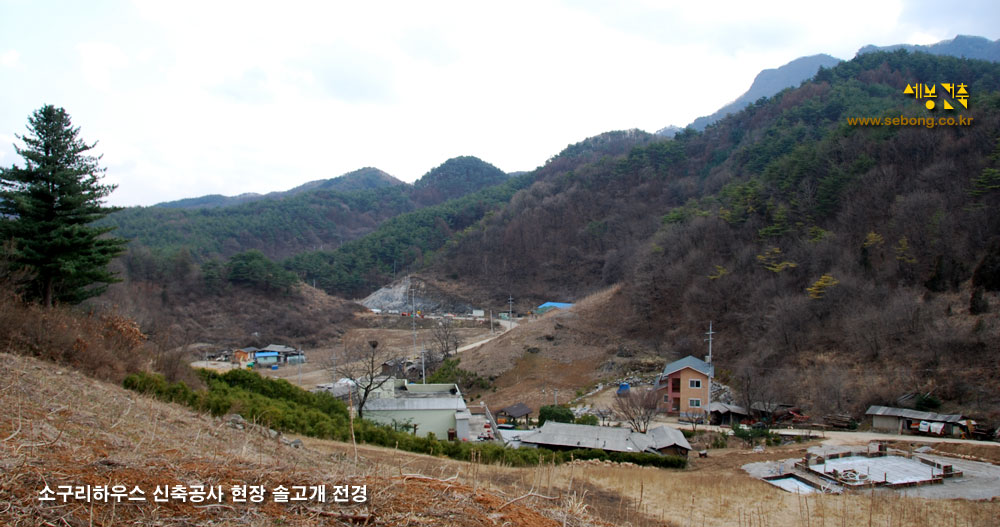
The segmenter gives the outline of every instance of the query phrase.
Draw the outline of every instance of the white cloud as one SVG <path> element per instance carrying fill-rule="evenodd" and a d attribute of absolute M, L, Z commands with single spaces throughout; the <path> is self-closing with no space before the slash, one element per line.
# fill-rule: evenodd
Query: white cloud
<path fill-rule="evenodd" d="M 13 145 L 16 139 L 12 136 L 4 135 L 0 134 L 0 167 L 5 167 L 13 164 L 15 151 Z"/>
<path fill-rule="evenodd" d="M 83 78 L 91 86 L 102 91 L 111 91 L 114 83 L 112 77 L 116 70 L 122 69 L 128 65 L 129 61 L 125 53 L 115 45 L 103 42 L 85 42 L 76 46 L 81 60 L 80 66 Z"/>
<path fill-rule="evenodd" d="M 72 14 L 37 13 L 29 2 L 10 12 L 6 26 L 23 32 L 0 31 L 0 65 L 19 67 L 19 82 L 8 86 L 0 116 L 0 133 L 23 130 L 24 116 L 44 102 L 65 105 L 87 141 L 99 140 L 110 181 L 120 185 L 111 200 L 117 204 L 145 204 L 211 193 L 235 194 L 285 189 L 311 179 L 332 177 L 363 166 L 376 166 L 410 182 L 453 155 L 475 155 L 508 171 L 532 169 L 569 144 L 608 130 L 638 127 L 651 131 L 709 114 L 745 91 L 760 70 L 779 66 L 801 56 L 825 52 L 848 60 L 863 44 L 928 43 L 962 33 L 982 34 L 983 17 L 948 15 L 897 0 L 886 2 L 851 0 L 815 7 L 789 1 L 764 6 L 743 2 L 540 2 L 522 3 L 419 2 L 203 1 L 121 1 L 100 10 L 80 9 L 76 17 L 90 15 L 98 33 L 73 30 L 81 25 Z"/>
<path fill-rule="evenodd" d="M 19 65 L 20 57 L 20 53 L 16 50 L 12 49 L 4 52 L 0 55 L 0 66 L 11 68 L 17 67 Z"/>

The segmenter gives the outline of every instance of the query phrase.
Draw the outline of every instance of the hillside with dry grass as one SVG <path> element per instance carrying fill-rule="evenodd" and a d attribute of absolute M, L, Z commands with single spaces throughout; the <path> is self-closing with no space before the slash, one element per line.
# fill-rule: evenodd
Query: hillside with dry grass
<path fill-rule="evenodd" d="M 588 297 L 570 310 L 553 310 L 540 317 L 530 317 L 519 321 L 518 326 L 481 346 L 461 354 L 461 367 L 493 380 L 491 389 L 474 391 L 492 408 L 497 409 L 523 401 L 536 410 L 542 405 L 567 402 L 597 383 L 612 381 L 634 372 L 646 372 L 662 368 L 666 350 L 659 350 L 640 341 L 621 336 L 614 326 L 607 324 L 606 310 L 609 302 L 619 294 L 620 287 L 613 287 Z"/>
<path fill-rule="evenodd" d="M 301 282 L 290 292 L 263 291 L 249 287 L 231 287 L 219 292 L 206 291 L 194 276 L 191 281 L 159 282 L 129 280 L 111 287 L 107 293 L 89 304 L 100 310 L 116 310 L 134 318 L 146 333 L 170 347 L 199 343 L 210 343 L 217 347 L 254 345 L 261 347 L 271 343 L 278 343 L 309 348 L 327 346 L 337 341 L 346 330 L 364 325 L 357 318 L 368 310 L 357 303 L 329 295 Z"/>
<path fill-rule="evenodd" d="M 1000 519 L 1000 502 L 914 499 L 893 495 L 795 496 L 752 478 L 739 468 L 747 463 L 802 456 L 806 445 L 775 447 L 762 454 L 736 448 L 712 450 L 709 458 L 693 460 L 688 470 L 676 471 L 588 461 L 524 468 L 469 463 L 363 445 L 301 438 L 301 449 L 291 445 L 294 437 L 276 436 L 249 422 L 235 429 L 230 418 L 214 418 L 145 397 L 45 361 L 0 352 L 0 402 L 7 411 L 0 418 L 0 524 L 15 526 L 208 525 L 232 526 L 409 525 L 477 526 L 716 526 L 905 525 L 914 527 L 995 525 Z M 224 500 L 114 503 L 94 503 L 79 499 L 39 502 L 41 490 L 82 486 L 117 485 L 145 490 L 148 501 L 157 487 L 258 485 L 265 488 L 327 485 L 327 502 L 275 503 L 271 494 L 260 504 Z M 366 503 L 332 503 L 332 489 L 338 485 L 366 485 Z"/>
<path fill-rule="evenodd" d="M 484 481 L 469 483 L 440 475 L 433 458 L 424 461 L 421 474 L 412 466 L 415 456 L 392 460 L 391 456 L 371 457 L 366 449 L 355 457 L 348 445 L 309 441 L 305 448 L 296 448 L 252 424 L 239 431 L 226 422 L 157 401 L 87 377 L 78 372 L 33 359 L 2 353 L 0 357 L 0 402 L 8 410 L 0 420 L 0 523 L 13 526 L 152 525 L 308 526 L 331 525 L 517 525 L 521 526 L 598 525 L 566 501 L 519 499 Z M 43 488 L 120 485 L 145 491 L 145 501 L 109 503 L 73 498 L 44 503 L 38 499 Z M 277 503 L 271 494 L 260 504 L 232 502 L 227 490 L 240 484 L 267 488 L 327 485 L 326 503 L 313 499 L 296 503 Z M 221 486 L 227 497 L 222 500 L 153 502 L 153 492 L 160 486 L 192 488 Z M 367 486 L 367 500 L 363 503 L 334 503 L 333 490 L 337 485 Z"/>
<path fill-rule="evenodd" d="M 960 518 L 958 525 L 993 525 L 1000 519 L 1000 502 L 914 499 L 891 494 L 799 497 L 752 478 L 740 468 L 748 463 L 802 457 L 808 444 L 793 443 L 757 453 L 737 445 L 712 450 L 708 458 L 693 458 L 685 471 L 581 460 L 558 465 L 543 462 L 528 468 L 456 460 L 361 444 L 285 435 L 235 415 L 215 417 L 120 388 L 120 376 L 136 369 L 162 367 L 155 343 L 145 339 L 134 322 L 120 316 L 93 314 L 62 308 L 46 310 L 10 300 L 0 304 L 0 429 L 0 524 L 16 526 L 207 525 L 237 526 L 402 525 L 560 526 L 653 525 L 681 526 L 848 525 L 868 521 L 875 525 L 936 526 Z M 588 319 L 618 293 L 612 288 L 579 305 L 579 311 L 555 312 L 505 334 L 507 349 L 519 344 L 522 354 L 499 380 L 521 367 L 526 357 L 537 355 L 562 366 L 600 358 L 626 369 L 645 359 L 624 343 L 606 335 L 587 333 L 590 358 L 572 355 L 579 342 L 557 332 L 592 325 Z M 992 462 L 1000 458 L 996 447 L 969 444 L 934 446 L 938 452 Z M 322 486 L 326 490 L 325 501 L 315 497 L 289 503 L 276 501 L 274 490 Z M 365 501 L 335 502 L 337 487 L 365 486 Z M 235 501 L 233 487 L 261 487 L 265 492 L 260 503 Z M 181 499 L 177 490 L 219 488 L 217 498 Z M 536 352 L 522 349 L 539 338 L 548 343 Z M 119 498 L 92 494 L 104 487 Z M 156 501 L 166 487 L 173 497 Z M 554 380 L 560 367 L 546 371 Z"/>

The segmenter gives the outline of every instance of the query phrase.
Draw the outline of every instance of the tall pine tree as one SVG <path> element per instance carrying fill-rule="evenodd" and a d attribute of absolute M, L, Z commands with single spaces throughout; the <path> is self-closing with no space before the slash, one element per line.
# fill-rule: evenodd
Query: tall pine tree
<path fill-rule="evenodd" d="M 78 137 L 79 129 L 73 127 L 69 116 L 64 109 L 46 105 L 33 113 L 28 120 L 28 135 L 17 137 L 25 143 L 25 148 L 14 147 L 25 165 L 0 168 L 0 235 L 7 244 L 5 252 L 14 269 L 24 269 L 32 276 L 23 292 L 28 299 L 40 300 L 46 307 L 58 302 L 77 303 L 102 293 L 110 283 L 120 280 L 106 268 L 109 262 L 124 251 L 127 240 L 105 236 L 112 228 L 93 227 L 91 223 L 118 209 L 103 206 L 102 200 L 114 190 L 116 186 L 99 184 L 105 170 L 99 167 L 99 157 L 86 155 L 96 144 L 88 144 Z"/>

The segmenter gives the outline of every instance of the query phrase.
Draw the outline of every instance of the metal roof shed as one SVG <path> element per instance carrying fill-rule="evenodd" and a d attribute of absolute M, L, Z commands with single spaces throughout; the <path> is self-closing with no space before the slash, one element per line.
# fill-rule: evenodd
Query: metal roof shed
<path fill-rule="evenodd" d="M 497 415 L 503 415 L 513 419 L 517 419 L 525 416 L 529 416 L 533 412 L 530 407 L 523 403 L 518 403 L 504 408 L 497 412 Z"/>
<path fill-rule="evenodd" d="M 547 447 L 568 449 L 591 448 L 619 452 L 632 452 L 665 453 L 685 455 L 691 448 L 681 431 L 670 427 L 658 427 L 645 434 L 631 431 L 627 428 L 592 426 L 548 421 L 533 434 L 525 434 L 520 436 L 521 443 Z"/>
<path fill-rule="evenodd" d="M 945 423 L 944 432 L 950 434 L 956 433 L 955 426 L 960 427 L 964 417 L 960 414 L 940 414 L 909 409 L 873 405 L 866 411 L 866 415 L 872 417 L 872 429 L 900 433 L 918 428 L 921 421 L 931 423 Z"/>

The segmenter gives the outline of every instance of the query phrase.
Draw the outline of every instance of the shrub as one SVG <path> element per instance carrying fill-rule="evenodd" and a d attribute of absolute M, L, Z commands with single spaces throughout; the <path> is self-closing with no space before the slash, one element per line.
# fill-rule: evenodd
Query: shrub
<path fill-rule="evenodd" d="M 548 420 L 564 423 L 573 423 L 574 419 L 573 412 L 568 407 L 560 405 L 545 405 L 540 408 L 539 412 L 538 425 L 541 426 Z"/>
<path fill-rule="evenodd" d="M 756 428 L 741 426 L 735 423 L 732 428 L 734 436 L 741 439 L 746 446 L 752 446 L 760 440 L 773 444 L 776 439 L 780 445 L 780 437 L 773 433 L 769 429 L 763 428 Z"/>
<path fill-rule="evenodd" d="M 224 374 L 202 370 L 198 374 L 207 385 L 207 389 L 195 391 L 182 382 L 168 383 L 162 375 L 144 372 L 129 375 L 122 383 L 128 389 L 151 395 L 165 401 L 180 403 L 216 416 L 236 411 L 247 420 L 275 429 L 315 437 L 345 441 L 351 438 L 346 409 L 341 402 L 325 394 L 312 394 L 281 380 L 266 379 L 254 372 L 234 369 Z M 600 459 L 666 468 L 682 468 L 687 465 L 684 458 L 646 453 L 609 453 L 602 450 L 584 449 L 557 452 L 545 449 L 510 449 L 494 443 L 474 443 L 438 440 L 432 432 L 423 437 L 361 419 L 353 421 L 356 440 L 366 443 L 433 455 L 441 455 L 460 460 L 476 459 L 483 463 L 500 463 L 512 466 L 532 466 L 546 462 L 560 463 L 574 459 Z"/>

